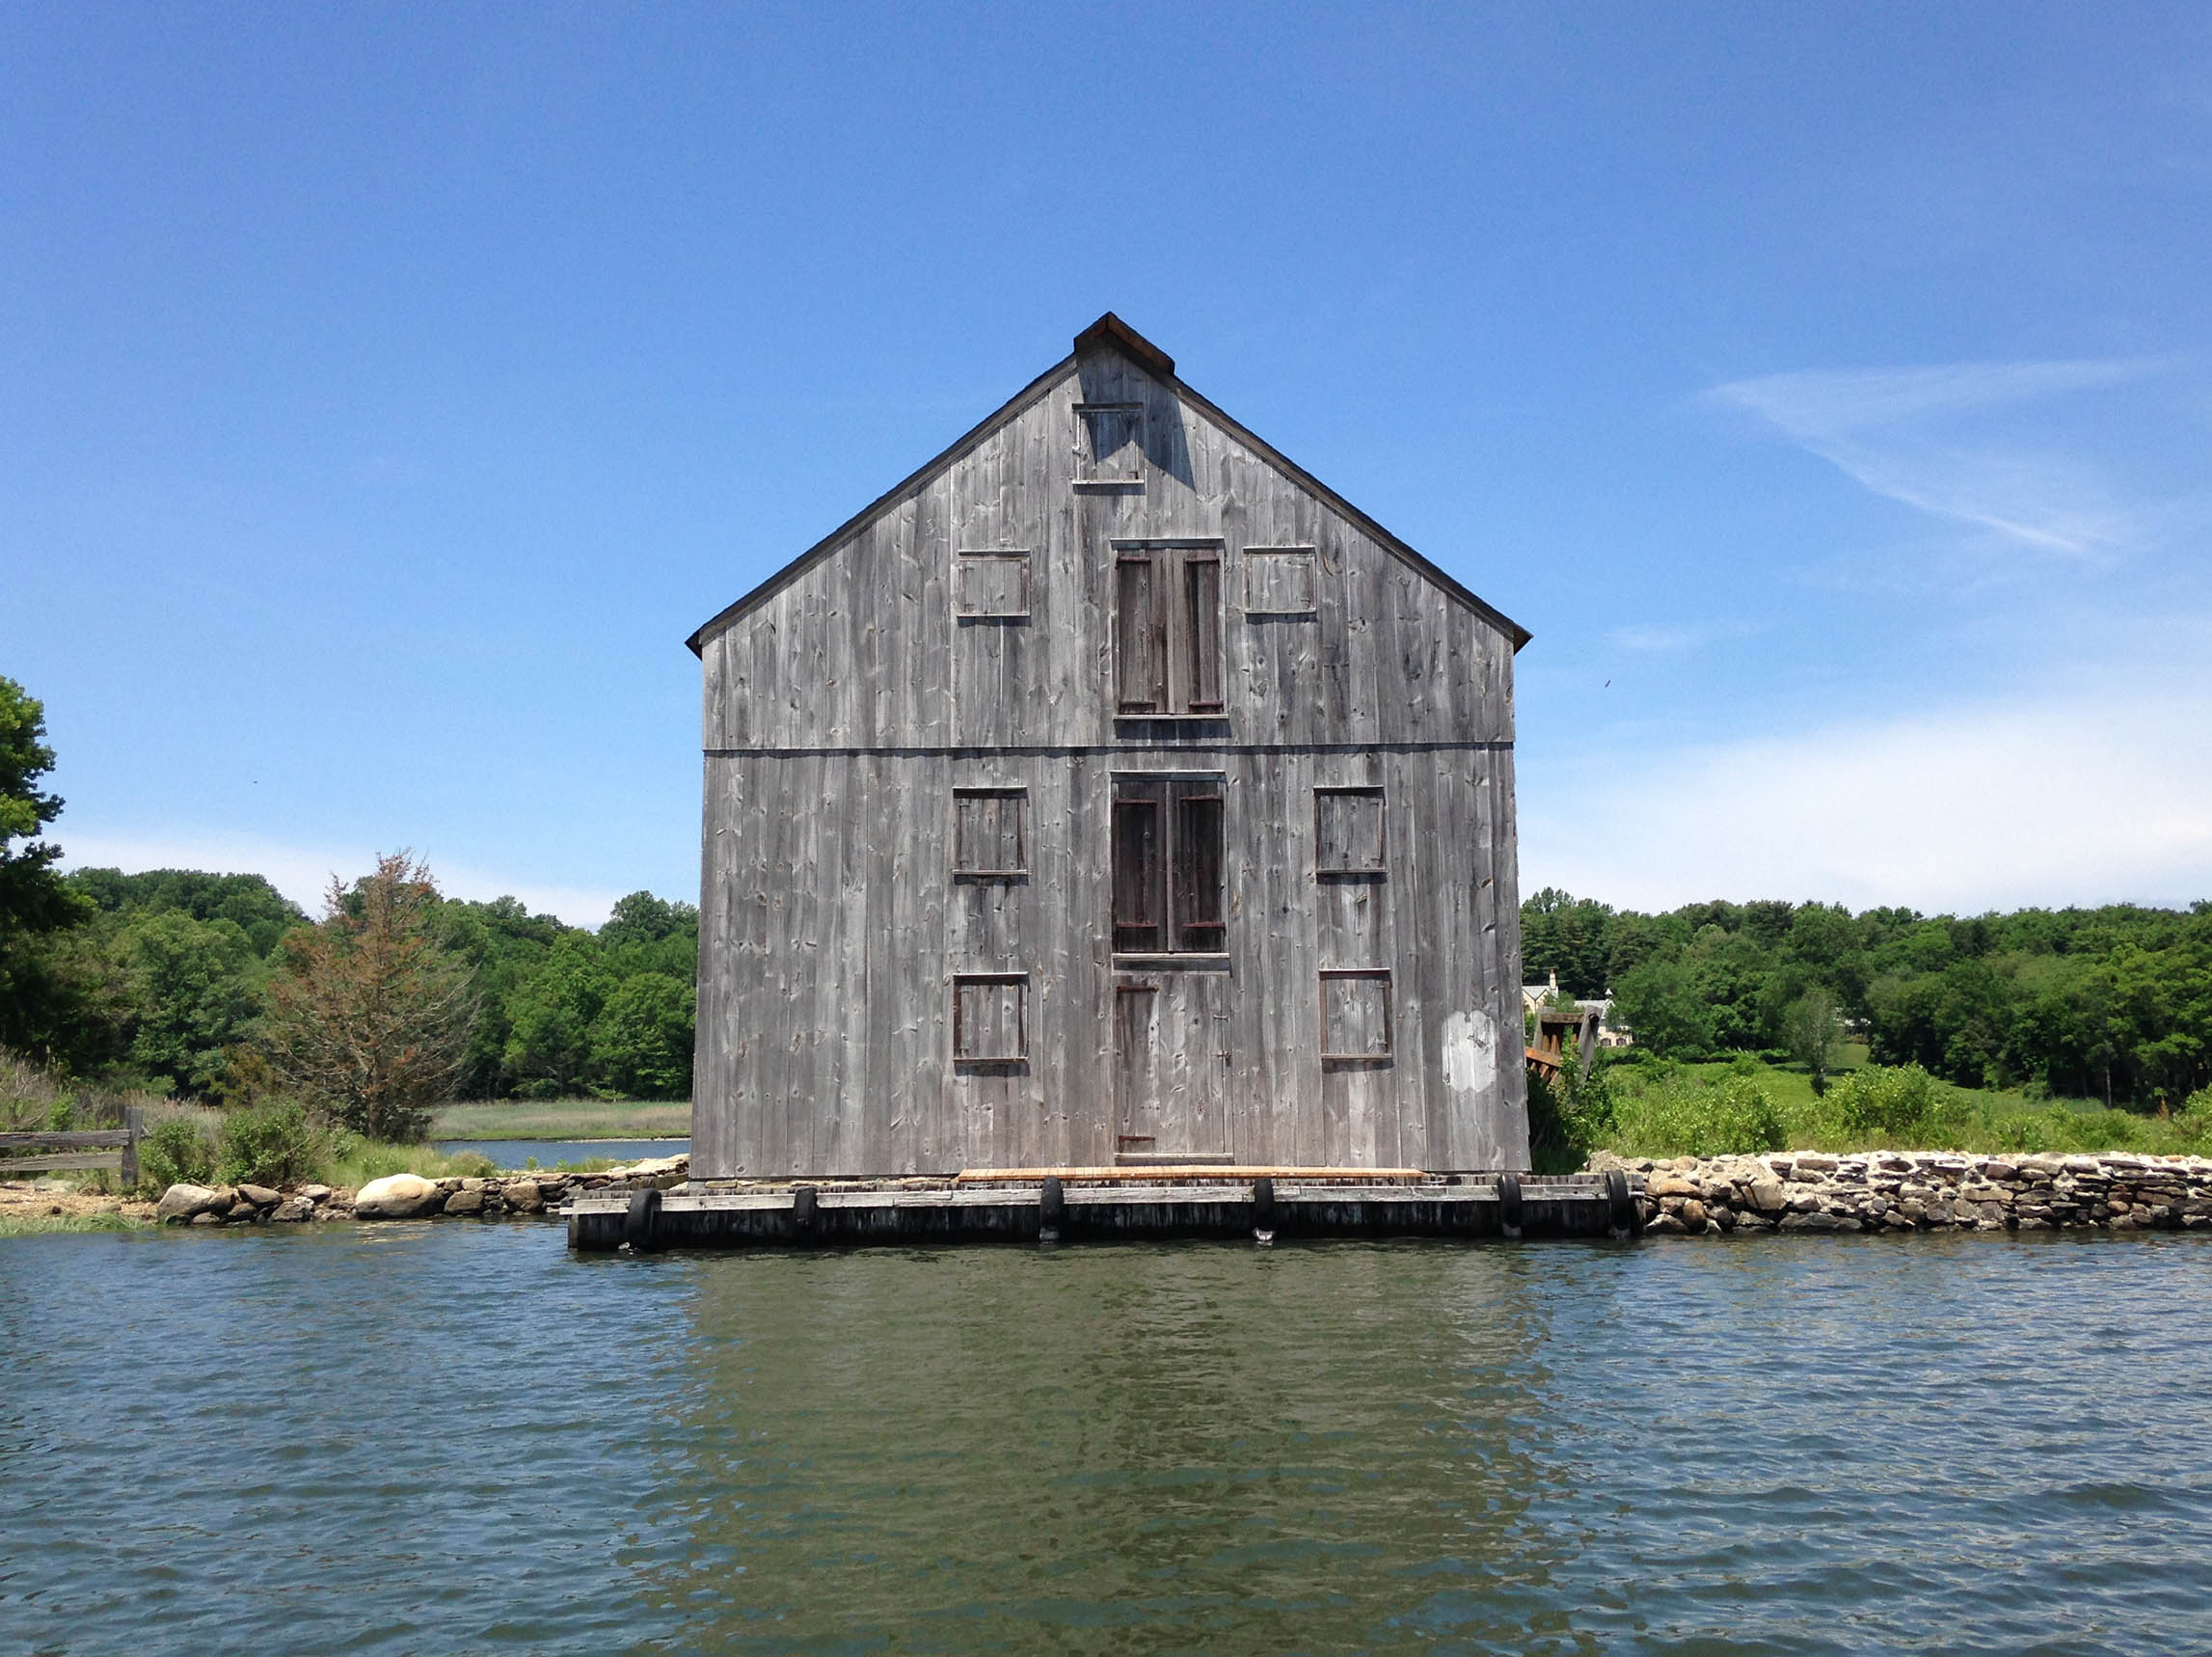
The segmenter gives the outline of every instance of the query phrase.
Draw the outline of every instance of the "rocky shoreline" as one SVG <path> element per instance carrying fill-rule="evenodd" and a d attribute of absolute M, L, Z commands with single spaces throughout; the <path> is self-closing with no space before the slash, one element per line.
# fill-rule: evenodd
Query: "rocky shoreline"
<path fill-rule="evenodd" d="M 1592 1172 L 1617 1167 L 1641 1180 L 1640 1202 L 1648 1234 L 1713 1236 L 1820 1232 L 2212 1230 L 2212 1161 L 2201 1158 L 2102 1154 L 1987 1155 L 1934 1152 L 1875 1152 L 1833 1154 L 1799 1152 L 1746 1156 L 1626 1160 L 1603 1154 L 1591 1161 Z"/>
<path fill-rule="evenodd" d="M 2109 1154 L 2010 1155 L 1888 1151 L 1848 1154 L 1799 1153 L 1627 1160 L 1603 1152 L 1587 1167 L 1592 1174 L 1619 1168 L 1631 1178 L 1648 1235 L 1718 1236 L 1784 1233 L 2123 1231 L 2212 1231 L 2212 1159 Z M 287 1187 L 172 1185 L 156 1205 L 102 1198 L 100 1208 L 170 1224 L 210 1227 L 433 1218 L 490 1220 L 555 1215 L 576 1197 L 685 1186 L 689 1158 L 677 1155 L 588 1174 L 529 1170 L 475 1177 L 390 1176 L 355 1190 L 314 1183 Z"/>
<path fill-rule="evenodd" d="M 198 1226 L 304 1224 L 332 1221 L 450 1217 L 481 1220 L 528 1217 L 557 1212 L 561 1205 L 575 1196 L 681 1183 L 686 1177 L 689 1158 L 683 1155 L 643 1161 L 591 1174 L 530 1170 L 487 1176 L 428 1179 L 409 1174 L 391 1175 L 355 1189 L 311 1183 L 281 1188 L 249 1183 L 216 1186 L 173 1183 L 155 1206 L 152 1217 L 161 1223 Z"/>

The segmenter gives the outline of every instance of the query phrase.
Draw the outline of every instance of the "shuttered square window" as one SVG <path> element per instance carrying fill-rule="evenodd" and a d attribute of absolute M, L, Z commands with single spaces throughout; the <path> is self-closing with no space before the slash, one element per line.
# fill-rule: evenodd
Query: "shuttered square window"
<path fill-rule="evenodd" d="M 1029 979 L 1027 973 L 956 974 L 953 981 L 953 1023 L 954 1058 L 958 1061 L 982 1064 L 1021 1063 L 1029 1057 L 1026 1020 Z"/>
<path fill-rule="evenodd" d="M 1218 954 L 1227 950 L 1226 906 L 1225 802 L 1221 778 L 1117 776 L 1113 805 L 1113 948 L 1118 953 L 1174 954 Z"/>
<path fill-rule="evenodd" d="M 1323 1059 L 1344 1061 L 1388 1059 L 1392 1051 L 1391 975 L 1388 969 L 1324 969 L 1319 975 Z"/>
<path fill-rule="evenodd" d="M 1316 872 L 1322 875 L 1381 876 L 1385 871 L 1384 790 L 1373 787 L 1324 787 L 1315 789 Z"/>
<path fill-rule="evenodd" d="M 1309 547 L 1248 547 L 1243 555 L 1244 587 L 1244 611 L 1249 616 L 1311 616 L 1317 613 L 1315 550 Z"/>
<path fill-rule="evenodd" d="M 1144 405 L 1140 403 L 1077 404 L 1077 462 L 1075 479 L 1079 484 L 1141 485 L 1144 477 Z"/>
<path fill-rule="evenodd" d="M 955 790 L 954 873 L 971 876 L 1006 876 L 1026 873 L 1026 790 L 1017 788 L 967 788 Z"/>
<path fill-rule="evenodd" d="M 1212 716 L 1224 711 L 1221 658 L 1222 559 L 1219 543 L 1182 545 L 1117 543 L 1115 596 L 1116 712 L 1124 716 Z"/>
<path fill-rule="evenodd" d="M 1023 619 L 1030 614 L 1031 557 L 1027 550 L 994 550 L 990 551 L 961 551 L 956 556 L 954 575 L 956 613 L 964 618 L 988 619 Z"/>

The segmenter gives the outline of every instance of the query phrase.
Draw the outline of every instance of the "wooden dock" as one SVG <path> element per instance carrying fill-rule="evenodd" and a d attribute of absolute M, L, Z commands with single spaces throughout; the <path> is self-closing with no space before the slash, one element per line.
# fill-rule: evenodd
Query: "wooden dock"
<path fill-rule="evenodd" d="M 1618 1171 L 1600 1176 L 1370 1174 L 1345 1170 L 1265 1172 L 1171 1170 L 1173 1178 L 1132 1179 L 1127 1171 L 1085 1170 L 1039 1177 L 1034 1171 L 987 1171 L 935 1181 L 855 1181 L 721 1190 L 690 1186 L 580 1197 L 565 1209 L 571 1247 L 584 1252 L 672 1248 L 847 1247 L 890 1244 L 1089 1242 L 1198 1238 L 1272 1240 L 1401 1236 L 1483 1238 L 1633 1236 L 1643 1230 L 1636 1182 Z"/>

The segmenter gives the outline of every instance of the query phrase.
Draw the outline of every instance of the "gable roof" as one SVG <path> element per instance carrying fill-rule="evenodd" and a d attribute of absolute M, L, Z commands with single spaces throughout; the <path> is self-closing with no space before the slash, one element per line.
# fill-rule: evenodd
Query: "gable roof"
<path fill-rule="evenodd" d="M 1300 466 L 1291 461 L 1175 376 L 1173 359 L 1109 311 L 1074 339 L 1072 354 L 1052 367 L 951 445 L 759 584 L 701 625 L 685 642 L 695 655 L 701 654 L 704 640 L 776 594 L 832 554 L 851 534 L 1047 394 L 1084 356 L 1104 348 L 1119 352 L 1170 388 L 1179 397 L 1354 524 L 1436 586 L 1507 634 L 1517 653 L 1533 636 Z"/>

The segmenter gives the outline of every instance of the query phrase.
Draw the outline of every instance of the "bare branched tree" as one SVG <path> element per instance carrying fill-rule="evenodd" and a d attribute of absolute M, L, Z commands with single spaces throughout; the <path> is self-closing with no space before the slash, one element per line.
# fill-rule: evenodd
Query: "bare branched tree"
<path fill-rule="evenodd" d="M 293 932 L 283 941 L 284 964 L 269 984 L 262 1042 L 275 1073 L 335 1121 L 376 1139 L 404 1140 L 420 1137 L 433 1105 L 443 1100 L 466 1050 L 478 1007 L 468 964 L 438 945 L 426 929 L 439 900 L 428 868 L 404 852 L 379 857 L 376 871 L 349 891 L 334 877 L 320 924 Z"/>

